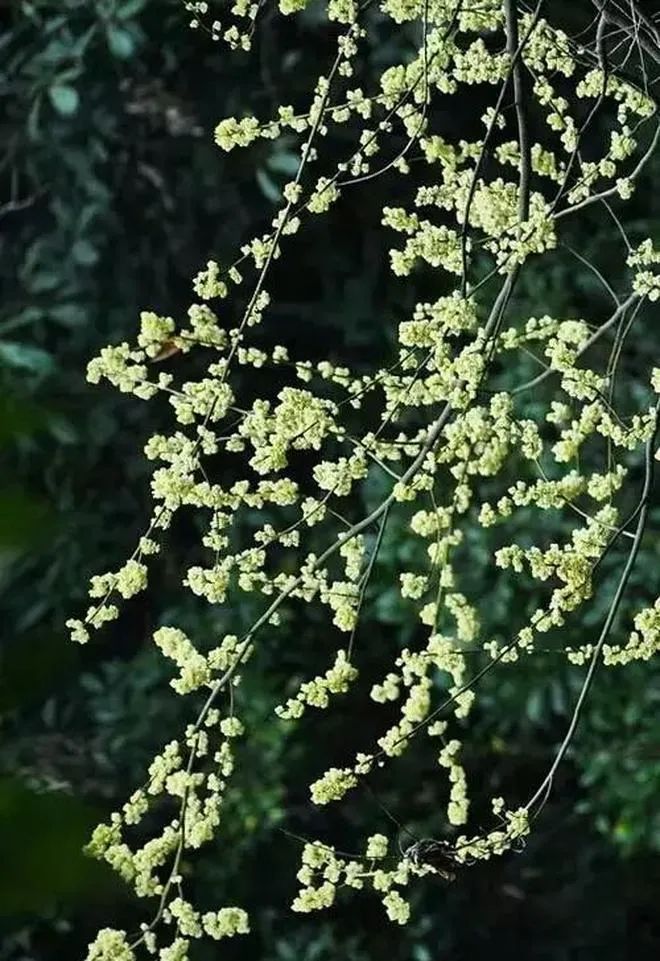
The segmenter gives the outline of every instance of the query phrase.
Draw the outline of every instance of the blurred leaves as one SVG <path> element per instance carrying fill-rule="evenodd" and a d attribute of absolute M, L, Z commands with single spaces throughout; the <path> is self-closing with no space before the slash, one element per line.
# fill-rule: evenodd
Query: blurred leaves
<path fill-rule="evenodd" d="M 0 901 L 3 917 L 32 913 L 47 914 L 56 907 L 60 910 L 70 910 L 74 903 L 82 897 L 87 900 L 92 892 L 101 897 L 106 874 L 81 851 L 97 818 L 96 812 L 79 800 L 61 792 L 37 793 L 15 779 L 3 778 L 0 782 L 0 843 L 2 847 L 4 868 L 0 876 Z"/>
<path fill-rule="evenodd" d="M 0 563 L 3 555 L 34 549 L 37 545 L 50 537 L 54 527 L 54 519 L 49 505 L 43 500 L 15 487 L 0 487 Z"/>

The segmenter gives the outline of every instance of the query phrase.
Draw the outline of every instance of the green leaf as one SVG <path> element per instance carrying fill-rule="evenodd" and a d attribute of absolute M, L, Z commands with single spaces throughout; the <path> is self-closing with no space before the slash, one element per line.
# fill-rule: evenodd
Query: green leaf
<path fill-rule="evenodd" d="M 71 253 L 74 260 L 82 266 L 92 266 L 98 261 L 99 257 L 97 250 L 88 240 L 77 240 L 73 245 Z"/>
<path fill-rule="evenodd" d="M 49 308 L 48 313 L 49 317 L 57 322 L 69 327 L 81 326 L 85 324 L 88 318 L 88 313 L 85 305 L 74 303 L 62 303 Z"/>
<path fill-rule="evenodd" d="M 53 271 L 44 270 L 36 272 L 30 276 L 26 285 L 31 293 L 43 293 L 55 289 L 58 285 L 59 280 L 57 274 Z"/>
<path fill-rule="evenodd" d="M 134 17 L 144 9 L 146 0 L 125 0 L 125 2 L 121 3 L 117 11 L 117 16 L 121 19 L 125 20 Z"/>
<path fill-rule="evenodd" d="M 275 204 L 281 200 L 281 193 L 278 187 L 269 175 L 264 170 L 260 169 L 256 171 L 256 178 L 263 194 L 268 200 Z"/>
<path fill-rule="evenodd" d="M 1 341 L 0 346 L 0 365 L 29 370 L 36 373 L 45 373 L 53 369 L 53 360 L 50 354 L 43 349 L 19 342 L 9 341 Z"/>
<path fill-rule="evenodd" d="M 38 139 L 39 133 L 39 123 L 42 100 L 41 96 L 38 96 L 31 105 L 27 120 L 27 129 L 29 137 L 34 140 Z"/>
<path fill-rule="evenodd" d="M 277 173 L 292 177 L 297 174 L 300 163 L 300 157 L 294 153 L 289 151 L 279 151 L 270 156 L 266 162 L 269 169 Z"/>
<path fill-rule="evenodd" d="M 67 84 L 57 84 L 49 88 L 49 97 L 56 111 L 64 116 L 70 116 L 74 114 L 78 108 L 79 102 L 79 96 L 77 90 L 73 87 Z"/>
<path fill-rule="evenodd" d="M 127 29 L 110 25 L 107 29 L 106 34 L 109 48 L 113 55 L 120 59 L 129 59 L 135 48 L 135 44 L 133 36 Z"/>

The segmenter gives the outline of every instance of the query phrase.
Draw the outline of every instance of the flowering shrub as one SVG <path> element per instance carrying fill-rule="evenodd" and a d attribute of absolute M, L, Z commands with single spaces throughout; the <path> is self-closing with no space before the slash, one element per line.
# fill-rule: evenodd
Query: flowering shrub
<path fill-rule="evenodd" d="M 233 741 L 251 734 L 240 721 L 242 676 L 255 669 L 262 635 L 283 630 L 291 604 L 319 605 L 343 640 L 328 668 L 273 705 L 273 724 L 294 724 L 311 710 L 340 707 L 342 697 L 365 682 L 374 714 L 378 704 L 399 704 L 397 719 L 341 766 L 322 766 L 309 791 L 312 805 L 335 805 L 424 737 L 450 784 L 445 818 L 436 814 L 438 835 L 393 853 L 388 837 L 373 833 L 353 855 L 319 840 L 304 842 L 293 911 L 326 909 L 349 889 L 367 889 L 381 900 L 388 920 L 404 925 L 411 914 L 406 891 L 424 878 L 520 848 L 543 804 L 572 739 L 599 662 L 615 665 L 653 657 L 660 642 L 658 606 L 638 611 L 625 644 L 614 643 L 610 634 L 647 526 L 656 445 L 660 367 L 643 371 L 637 411 L 618 410 L 616 385 L 628 336 L 660 291 L 660 255 L 649 238 L 633 245 L 610 203 L 627 200 L 660 135 L 653 92 L 628 67 L 636 39 L 622 55 L 612 42 L 606 10 L 595 21 L 593 43 L 580 46 L 542 14 L 542 2 L 524 13 L 513 0 L 387 0 L 379 10 L 347 0 L 330 0 L 325 11 L 338 53 L 302 111 L 282 104 L 275 119 L 224 118 L 215 130 L 219 150 L 246 148 L 261 138 L 300 137 L 299 165 L 269 230 L 244 244 L 232 265 L 209 261 L 193 281 L 195 300 L 183 322 L 143 311 L 135 343 L 105 347 L 88 368 L 90 382 L 106 381 L 146 402 L 162 397 L 172 407 L 172 430 L 149 438 L 144 454 L 156 464 L 151 481 L 154 509 L 131 556 L 119 570 L 92 577 L 88 612 L 68 622 L 73 640 L 82 643 L 120 612 L 121 601 L 145 589 L 168 529 L 179 514 L 194 508 L 203 519 L 199 563 L 182 571 L 182 582 L 196 597 L 230 611 L 233 599 L 245 593 L 260 601 L 261 611 L 244 633 L 194 640 L 175 624 L 162 624 L 152 640 L 174 666 L 173 689 L 191 700 L 191 722 L 152 760 L 145 783 L 91 838 L 89 852 L 106 861 L 154 908 L 138 933 L 103 929 L 89 948 L 89 961 L 132 961 L 142 948 L 165 961 L 187 958 L 191 940 L 247 934 L 250 920 L 239 905 L 204 912 L 187 897 L 184 860 L 221 832 L 223 802 L 230 777 L 240 779 Z M 397 203 L 381 211 L 391 269 L 400 278 L 431 277 L 435 298 L 417 302 L 411 317 L 389 317 L 397 342 L 388 363 L 366 371 L 331 360 L 312 362 L 282 344 L 266 351 L 250 343 L 254 329 L 268 322 L 270 269 L 313 214 L 323 214 L 373 180 L 389 175 L 396 184 Z M 545 642 L 585 674 L 568 729 L 545 776 L 529 797 L 491 798 L 492 823 L 483 829 L 470 823 L 470 780 L 461 759 L 481 676 L 534 656 Z M 617 293 L 595 265 L 577 258 L 598 277 L 614 303 L 597 327 L 578 317 L 521 316 L 515 290 L 569 239 L 572 217 L 597 206 L 615 219 L 626 246 L 627 287 Z M 416 606 L 426 643 L 381 664 L 379 676 L 363 677 L 358 629 L 383 537 L 392 523 L 405 526 L 421 560 L 400 573 L 399 594 Z M 483 636 L 479 600 L 463 590 L 464 550 L 472 529 L 497 529 L 489 562 L 535 601 L 530 618 L 512 610 L 508 637 Z M 366 35 L 384 22 L 413 27 L 419 40 L 406 61 L 388 66 L 369 92 L 350 86 Z M 599 591 L 598 566 L 609 551 L 621 552 L 619 579 L 600 630 L 577 647 L 562 642 L 562 629 Z M 260 7 L 237 3 L 224 23 L 203 3 L 189 3 L 193 27 L 204 27 L 214 39 L 249 51 Z M 453 142 L 442 133 L 442 101 L 477 107 L 474 139 Z M 529 510 L 543 513 L 545 536 L 507 543 L 507 525 Z M 340 124 L 354 144 L 333 170 L 324 161 L 323 144 Z M 245 401 L 235 393 L 235 370 L 254 367 L 255 398 Z M 259 369 L 275 370 L 282 383 L 275 402 L 259 394 Z M 176 379 L 189 354 L 208 357 L 200 376 Z M 385 492 L 367 509 L 362 495 L 376 476 Z M 221 483 L 214 474 L 217 454 L 230 464 L 234 480 Z M 257 510 L 278 518 L 247 529 L 240 518 Z M 241 304 L 239 322 L 223 323 L 223 300 Z M 517 377 L 531 355 L 540 370 L 536 377 Z M 522 412 L 530 390 L 538 396 L 536 417 Z M 304 10 L 306 3 L 281 0 L 282 15 Z"/>

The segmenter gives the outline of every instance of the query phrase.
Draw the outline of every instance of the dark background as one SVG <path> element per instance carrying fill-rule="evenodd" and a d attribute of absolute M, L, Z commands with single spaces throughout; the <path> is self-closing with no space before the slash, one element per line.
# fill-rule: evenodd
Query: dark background
<path fill-rule="evenodd" d="M 170 693 L 167 667 L 149 645 L 150 630 L 169 617 L 203 631 L 207 616 L 179 591 L 181 571 L 195 531 L 177 528 L 150 592 L 131 602 L 121 620 L 83 650 L 68 643 L 63 622 L 84 605 L 88 575 L 118 567 L 148 507 L 148 475 L 140 450 L 159 419 L 146 405 L 85 383 L 85 364 L 103 344 L 133 338 L 139 309 L 152 309 L 180 318 L 191 301 L 191 278 L 210 256 L 225 262 L 247 238 L 266 228 L 296 161 L 287 137 L 226 155 L 213 145 L 212 129 L 222 116 L 252 112 L 267 118 L 279 103 L 303 104 L 330 44 L 327 25 L 314 11 L 290 21 L 265 13 L 254 53 L 234 55 L 188 28 L 182 5 L 164 0 L 61 0 L 0 6 L 0 285 L 0 571 L 3 610 L 0 631 L 0 960 L 74 961 L 100 926 L 134 927 L 141 918 L 131 897 L 109 873 L 80 853 L 91 827 L 131 793 L 165 732 L 185 720 L 185 707 Z M 499 955 L 540 961 L 619 961 L 660 956 L 660 677 L 653 663 L 600 674 L 577 740 L 531 842 L 522 854 L 462 873 L 452 885 L 431 882 L 416 895 L 412 922 L 404 930 L 389 924 L 375 899 L 358 897 L 321 916 L 288 913 L 300 845 L 279 828 L 306 836 L 357 838 L 377 829 L 396 837 L 396 826 L 382 808 L 422 835 L 435 829 L 421 815 L 435 799 L 441 812 L 447 786 L 420 750 L 406 759 L 396 780 L 364 793 L 341 824 L 309 810 L 306 785 L 315 777 L 318 744 L 330 757 L 349 730 L 360 730 L 359 749 L 371 722 L 352 698 L 311 742 L 311 728 L 289 736 L 266 721 L 283 683 L 315 673 L 334 641 L 319 614 L 292 619 L 299 644 L 290 651 L 265 641 L 258 675 L 248 682 L 248 719 L 255 733 L 242 752 L 243 786 L 230 795 L 223 836 L 194 866 L 199 886 L 218 903 L 237 903 L 251 910 L 253 935 L 221 948 L 223 956 L 271 961 L 390 957 L 415 961 L 477 961 Z M 394 180 L 364 190 L 313 224 L 273 273 L 274 304 L 262 342 L 295 343 L 297 356 L 346 358 L 372 366 L 390 345 L 393 309 L 400 318 L 420 294 L 391 276 L 379 232 L 379 210 L 400 189 Z M 504 791 L 525 796 L 553 756 L 581 681 L 581 673 L 542 658 L 485 683 L 465 760 L 484 797 Z M 394 530 L 386 541 L 361 644 L 367 663 L 414 640 L 417 626 L 391 586 L 410 549 Z M 567 257 L 553 258 L 518 291 L 520 310 L 590 317 L 604 308 L 602 290 Z M 611 223 L 587 218 L 574 228 L 573 244 L 596 257 L 615 283 L 622 253 Z M 651 312 L 624 358 L 624 405 L 639 399 L 637 376 L 657 348 L 657 311 Z M 658 506 L 623 616 L 658 595 Z M 657 236 L 657 161 L 626 211 L 633 237 Z M 406 29 L 374 34 L 362 63 L 363 81 L 407 50 Z M 476 572 L 473 589 L 491 592 L 489 631 L 505 629 L 512 601 L 505 582 L 480 581 Z M 469 110 L 443 117 L 449 135 L 468 136 Z M 598 625 L 605 603 L 598 595 L 583 627 Z M 576 6 L 553 1 L 553 15 L 571 22 Z M 602 595 L 617 571 L 605 564 Z M 251 615 L 248 604 L 231 614 L 239 623 Z M 477 558 L 487 549 L 477 538 L 469 547 Z M 199 958 L 220 956 L 213 944 Z"/>

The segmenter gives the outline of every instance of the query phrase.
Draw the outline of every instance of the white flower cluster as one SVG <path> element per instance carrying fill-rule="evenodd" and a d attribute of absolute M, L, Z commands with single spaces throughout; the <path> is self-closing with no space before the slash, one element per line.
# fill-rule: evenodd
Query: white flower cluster
<path fill-rule="evenodd" d="M 286 705 L 276 707 L 275 712 L 281 718 L 286 720 L 299 719 L 305 711 L 306 707 L 327 708 L 329 704 L 331 695 L 345 693 L 353 680 L 357 677 L 358 671 L 348 660 L 345 651 L 340 649 L 337 653 L 335 663 L 322 675 L 302 684 L 296 696 L 287 700 Z"/>

